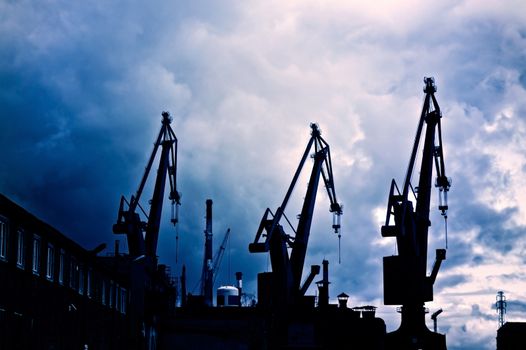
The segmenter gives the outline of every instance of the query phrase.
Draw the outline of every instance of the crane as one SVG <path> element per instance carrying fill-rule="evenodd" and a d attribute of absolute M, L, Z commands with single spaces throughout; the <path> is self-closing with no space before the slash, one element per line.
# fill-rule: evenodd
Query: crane
<path fill-rule="evenodd" d="M 155 336 L 159 331 L 158 321 L 170 307 L 169 299 L 175 292 L 166 273 L 165 265 L 158 265 L 156 252 L 160 226 L 166 179 L 168 177 L 170 186 L 169 197 L 172 207 L 171 223 L 176 225 L 178 221 L 178 211 L 181 196 L 176 187 L 177 157 L 177 138 L 170 125 L 172 120 L 168 112 L 162 112 L 162 125 L 146 167 L 137 192 L 128 200 L 122 195 L 120 202 L 117 221 L 113 226 L 113 233 L 118 234 L 126 234 L 128 242 L 129 258 L 123 268 L 127 269 L 130 281 L 130 291 L 129 310 L 131 331 L 142 335 L 137 349 L 147 349 L 146 344 L 154 345 L 157 341 Z M 148 214 L 140 204 L 140 200 L 159 147 L 161 151 L 152 197 L 149 203 L 150 207 Z M 139 211 L 147 218 L 142 221 Z"/>
<path fill-rule="evenodd" d="M 329 145 L 321 136 L 321 132 L 317 124 L 311 123 L 311 136 L 288 190 L 282 203 L 273 214 L 269 207 L 265 211 L 257 231 L 254 242 L 249 244 L 249 252 L 254 253 L 269 252 L 272 269 L 272 291 L 273 304 L 278 307 L 289 305 L 295 305 L 306 291 L 308 286 L 301 286 L 301 279 L 308 243 L 319 180 L 322 176 L 330 202 L 330 212 L 334 214 L 333 227 L 334 231 L 340 236 L 340 218 L 342 214 L 342 207 L 337 201 L 333 177 L 332 164 Z M 307 158 L 314 144 L 313 165 L 305 197 L 294 237 L 286 234 L 281 223 L 283 217 L 292 226 L 285 214 L 286 207 Z M 319 264 L 312 268 L 311 275 L 319 273 Z M 306 283 L 310 283 L 314 276 L 309 276 Z M 291 248 L 290 257 L 287 248 Z"/>
<path fill-rule="evenodd" d="M 385 224 L 381 229 L 382 237 L 396 237 L 398 255 L 384 257 L 383 262 L 384 288 L 384 305 L 401 305 L 401 324 L 398 330 L 389 333 L 386 341 L 392 345 L 391 349 L 445 349 L 445 335 L 431 332 L 425 325 L 425 302 L 433 300 L 433 288 L 441 263 L 446 257 L 446 249 L 437 249 L 435 261 L 431 274 L 427 277 L 427 264 L 428 230 L 431 223 L 429 218 L 433 167 L 437 168 L 435 186 L 439 191 L 439 204 L 438 208 L 445 220 L 447 220 L 447 195 L 452 182 L 446 175 L 443 151 L 440 108 L 434 94 L 436 90 L 434 78 L 424 77 L 425 98 L 403 187 L 401 194 L 394 178 L 391 183 Z M 411 181 L 424 124 L 426 126 L 419 177 L 418 187 L 412 188 Z M 394 224 L 389 220 L 394 216 Z M 412 200 L 417 201 L 414 208 Z"/>
<path fill-rule="evenodd" d="M 176 225 L 178 221 L 178 211 L 181 196 L 177 189 L 176 183 L 177 161 L 177 138 L 170 125 L 172 120 L 168 112 L 162 112 L 162 125 L 136 194 L 131 196 L 129 201 L 122 195 L 118 213 L 117 223 L 113 227 L 114 234 L 127 234 L 129 254 L 133 257 L 147 256 L 156 261 L 156 254 L 166 179 L 168 176 L 170 186 L 169 197 L 172 207 L 172 224 Z M 139 202 L 159 147 L 161 147 L 161 153 L 152 198 L 149 202 L 150 206 L 149 214 L 145 212 Z M 140 209 L 148 221 L 142 221 L 137 210 Z"/>
<path fill-rule="evenodd" d="M 229 227 L 225 233 L 222 243 L 213 258 L 214 259 L 205 259 L 203 266 L 201 278 L 199 282 L 200 287 L 201 295 L 207 295 L 206 288 L 211 288 L 212 290 L 219 275 L 219 270 L 224 253 L 230 234 L 230 229 Z M 209 278 L 212 281 L 209 283 L 206 282 Z M 206 286 L 210 283 L 210 287 Z"/>
<path fill-rule="evenodd" d="M 225 233 L 223 240 L 220 246 L 218 251 L 216 253 L 213 260 L 213 276 L 212 285 L 215 285 L 216 280 L 219 275 L 219 270 L 226 246 L 229 239 L 230 233 L 230 229 L 229 227 Z"/>

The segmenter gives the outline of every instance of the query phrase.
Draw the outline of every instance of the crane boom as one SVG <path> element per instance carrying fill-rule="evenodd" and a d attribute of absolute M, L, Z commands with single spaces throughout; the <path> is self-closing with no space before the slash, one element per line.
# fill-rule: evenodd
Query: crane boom
<path fill-rule="evenodd" d="M 212 284 L 214 285 L 217 278 L 219 274 L 219 267 L 220 267 L 223 256 L 226 249 L 226 245 L 228 241 L 230 234 L 230 228 L 228 228 L 226 232 L 222 242 L 213 260 L 213 279 Z"/>

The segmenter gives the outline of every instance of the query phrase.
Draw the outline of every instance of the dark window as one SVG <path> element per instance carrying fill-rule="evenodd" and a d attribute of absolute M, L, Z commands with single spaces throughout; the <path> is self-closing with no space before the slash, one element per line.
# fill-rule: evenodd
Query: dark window
<path fill-rule="evenodd" d="M 65 260 L 65 252 L 62 248 L 60 251 L 59 260 L 59 267 L 58 282 L 61 284 L 65 283 L 64 282 L 64 278 Z"/>
<path fill-rule="evenodd" d="M 39 236 L 38 235 L 34 235 L 33 244 L 33 258 L 32 269 L 33 273 L 37 274 L 37 276 L 40 272 L 41 266 L 41 241 Z"/>
<path fill-rule="evenodd" d="M 0 260 L 6 260 L 7 258 L 7 242 L 8 226 L 7 219 L 0 217 Z"/>
<path fill-rule="evenodd" d="M 25 235 L 23 230 L 18 230 L 17 233 L 17 266 L 22 269 L 24 269 L 25 265 Z"/>
<path fill-rule="evenodd" d="M 46 275 L 46 278 L 51 281 L 53 281 L 54 277 L 54 268 L 55 256 L 54 252 L 55 252 L 54 248 L 52 244 L 48 244 L 47 253 Z"/>
<path fill-rule="evenodd" d="M 78 275 L 79 267 L 75 258 L 71 256 L 70 265 L 70 272 L 69 276 L 70 278 L 69 282 L 70 288 L 74 289 L 75 291 L 78 287 Z"/>
<path fill-rule="evenodd" d="M 78 286 L 78 290 L 79 294 L 83 295 L 84 293 L 84 270 L 82 266 L 79 266 L 78 269 L 78 282 L 79 280 Z"/>

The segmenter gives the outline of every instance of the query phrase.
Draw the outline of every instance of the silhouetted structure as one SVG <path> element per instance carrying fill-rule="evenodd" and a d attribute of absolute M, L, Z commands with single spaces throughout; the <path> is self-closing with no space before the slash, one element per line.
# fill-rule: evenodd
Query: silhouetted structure
<path fill-rule="evenodd" d="M 393 179 L 389 197 L 386 224 L 382 228 L 382 236 L 397 238 L 398 256 L 384 257 L 384 301 L 386 305 L 401 305 L 402 321 L 399 329 L 387 334 L 384 321 L 377 317 L 375 306 L 346 307 L 349 297 L 345 292 L 338 295 L 338 304 L 329 303 L 329 261 L 323 260 L 323 277 L 317 284 L 319 297 L 305 294 L 320 269 L 320 265 L 311 265 L 310 275 L 301 283 L 319 181 L 322 177 L 330 202 L 330 210 L 334 215 L 333 228 L 339 239 L 342 206 L 337 202 L 329 147 L 316 124 L 311 124 L 311 137 L 283 201 L 274 214 L 267 207 L 253 242 L 248 246 L 251 253 L 269 252 L 272 271 L 258 274 L 258 303 L 249 307 L 241 307 L 242 285 L 240 272 L 236 273 L 238 287 L 224 288 L 218 296 L 218 308 L 212 305 L 215 268 L 209 268 L 220 261 L 220 257 L 212 261 L 212 200 L 207 200 L 207 218 L 201 295 L 194 297 L 186 294 L 186 270 L 183 264 L 181 280 L 181 306 L 175 307 L 175 287 L 166 266 L 158 264 L 156 253 L 165 184 L 167 176 L 170 184 L 169 198 L 172 203 L 172 223 L 176 224 L 180 196 L 176 188 L 177 139 L 170 126 L 171 120 L 167 112 L 163 112 L 162 127 L 136 194 L 129 201 L 122 197 L 114 233 L 127 235 L 129 252 L 124 254 L 115 249 L 115 256 L 97 257 L 103 246 L 87 251 L 0 195 L 0 282 L 8 287 L 0 289 L 0 348 L 42 349 L 79 349 L 87 343 L 90 350 L 123 349 L 129 350 L 162 349 L 239 349 L 262 350 L 287 349 L 336 349 L 341 347 L 368 350 L 429 349 L 446 350 L 445 336 L 429 330 L 425 324 L 425 302 L 433 300 L 433 286 L 441 263 L 445 258 L 445 249 L 438 249 L 431 275 L 426 277 L 427 241 L 432 170 L 434 161 L 438 174 L 436 184 L 440 192 L 440 210 L 447 219 L 447 195 L 451 181 L 445 176 L 440 123 L 441 114 L 434 95 L 436 88 L 432 78 L 425 78 L 425 100 L 402 194 Z M 307 158 L 314 145 L 313 164 L 297 228 L 293 228 L 285 214 L 285 209 Z M 141 208 L 139 201 L 159 146 L 162 149 L 149 213 Z M 410 180 L 424 122 L 427 126 L 418 188 L 413 189 Z M 285 234 L 282 218 L 286 220 L 295 234 Z M 513 337 L 502 326 L 501 342 Z M 416 210 L 409 198 L 411 193 L 416 201 Z M 140 219 L 139 210 L 145 214 L 147 221 Z M 435 146 L 435 133 L 440 141 Z M 389 224 L 394 215 L 394 225 Z"/>
<path fill-rule="evenodd" d="M 525 349 L 526 345 L 526 323 L 522 322 L 506 322 L 498 329 L 497 334 L 497 350 L 521 350 Z"/>
<path fill-rule="evenodd" d="M 446 257 L 446 249 L 437 249 L 435 262 L 430 276 L 426 276 L 427 270 L 428 229 L 431 224 L 429 218 L 433 164 L 436 166 L 437 175 L 435 186 L 439 188 L 440 201 L 439 209 L 447 220 L 447 194 L 451 184 L 445 173 L 440 120 L 442 116 L 434 94 L 436 90 L 433 78 L 425 78 L 425 99 L 420 118 L 402 193 L 399 190 L 394 179 L 391 184 L 386 221 L 381 230 L 382 237 L 396 237 L 399 255 L 384 257 L 384 305 L 401 305 L 402 320 L 399 329 L 387 334 L 386 345 L 388 349 L 446 349 L 445 335 L 431 332 L 425 324 L 425 302 L 433 300 L 433 286 L 441 263 Z M 426 124 L 418 187 L 413 189 L 411 181 L 419 144 L 424 124 Z M 413 208 L 412 197 L 416 202 L 416 208 Z M 394 225 L 389 221 L 392 215 L 394 219 Z M 434 143 L 438 136 L 438 144 Z"/>
<path fill-rule="evenodd" d="M 356 309 L 346 307 L 348 296 L 342 292 L 339 296 L 339 305 L 329 303 L 329 261 L 323 260 L 323 277 L 317 284 L 319 292 L 318 303 L 315 296 L 305 295 L 314 278 L 320 271 L 320 265 L 313 265 L 309 274 L 303 282 L 301 281 L 318 185 L 322 176 L 331 202 L 330 209 L 335 215 L 332 228 L 339 234 L 340 226 L 341 205 L 336 201 L 329 148 L 328 144 L 322 139 L 317 124 L 311 124 L 311 137 L 282 204 L 274 214 L 267 208 L 261 221 L 254 242 L 249 245 L 249 251 L 254 253 L 269 252 L 273 271 L 258 274 L 258 303 L 252 307 L 205 307 L 203 303 L 189 302 L 195 298 L 189 298 L 186 307 L 177 308 L 175 316 L 167 325 L 163 346 L 167 348 L 188 349 L 202 348 L 207 349 L 244 349 L 263 350 L 286 349 L 337 349 L 343 345 L 352 349 L 383 350 L 386 331 L 384 321 L 375 316 L 375 308 L 370 306 Z M 292 226 L 285 215 L 285 208 L 312 146 L 314 146 L 313 165 L 298 224 L 293 235 L 287 235 L 281 225 L 281 219 L 285 219 Z M 239 296 L 242 291 L 239 283 Z"/>

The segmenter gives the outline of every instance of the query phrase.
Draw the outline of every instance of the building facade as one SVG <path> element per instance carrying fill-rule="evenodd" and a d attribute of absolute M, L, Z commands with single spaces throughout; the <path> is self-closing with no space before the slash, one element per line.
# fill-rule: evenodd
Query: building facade
<path fill-rule="evenodd" d="M 86 250 L 51 226 L 40 220 L 4 196 L 0 195 L 0 349 L 101 349 L 136 349 L 141 335 L 130 331 L 137 323 L 129 313 L 130 287 L 129 277 L 112 264 L 110 260 L 97 257 L 97 252 Z"/>

